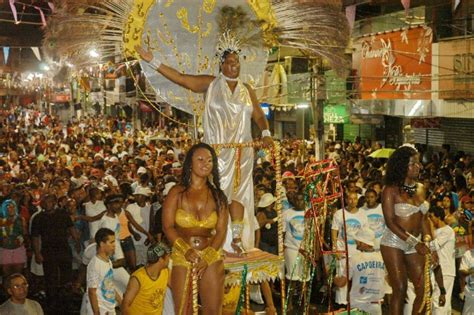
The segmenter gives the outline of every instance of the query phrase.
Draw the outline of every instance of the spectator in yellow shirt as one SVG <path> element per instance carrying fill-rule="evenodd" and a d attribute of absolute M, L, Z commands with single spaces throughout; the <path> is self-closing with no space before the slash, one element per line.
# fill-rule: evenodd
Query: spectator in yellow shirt
<path fill-rule="evenodd" d="M 168 269 L 170 249 L 165 243 L 160 242 L 150 246 L 147 252 L 147 265 L 134 272 L 131 276 L 122 302 L 121 308 L 123 315 L 133 315 L 138 314 L 142 315 L 155 314 L 163 314 L 163 306 L 167 288 L 169 273 Z"/>

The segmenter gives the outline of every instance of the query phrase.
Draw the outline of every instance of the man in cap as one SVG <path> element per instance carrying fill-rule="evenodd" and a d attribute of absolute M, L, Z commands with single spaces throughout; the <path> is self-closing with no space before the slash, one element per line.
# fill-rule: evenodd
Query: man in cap
<path fill-rule="evenodd" d="M 142 267 L 133 273 L 128 284 L 123 300 L 121 310 L 124 315 L 133 314 L 169 314 L 167 311 L 163 312 L 163 306 L 165 298 L 169 276 L 168 264 L 171 250 L 165 243 L 159 242 L 149 247 L 147 251 L 147 262 L 146 266 Z"/>
<path fill-rule="evenodd" d="M 151 206 L 149 202 L 149 199 L 152 193 L 150 189 L 151 188 L 139 186 L 135 190 L 133 194 L 134 196 L 135 202 L 128 205 L 126 209 L 132 216 L 134 219 L 145 231 L 150 232 L 151 215 Z M 142 233 L 131 228 L 130 231 L 133 235 L 133 242 L 135 247 L 136 253 L 136 265 L 144 265 L 146 262 L 146 254 L 148 242 L 148 235 Z"/>

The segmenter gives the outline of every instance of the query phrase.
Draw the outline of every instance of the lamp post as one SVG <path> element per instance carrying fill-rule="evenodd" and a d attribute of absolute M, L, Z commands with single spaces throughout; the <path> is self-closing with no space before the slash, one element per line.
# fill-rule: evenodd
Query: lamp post
<path fill-rule="evenodd" d="M 303 157 L 302 156 L 304 162 L 305 159 L 306 152 L 305 133 L 305 120 L 306 114 L 305 116 L 306 110 L 308 107 L 309 109 L 309 104 L 307 103 L 301 103 L 296 105 L 296 109 L 298 110 L 302 110 L 302 131 L 303 149 L 303 153 L 302 151 Z"/>

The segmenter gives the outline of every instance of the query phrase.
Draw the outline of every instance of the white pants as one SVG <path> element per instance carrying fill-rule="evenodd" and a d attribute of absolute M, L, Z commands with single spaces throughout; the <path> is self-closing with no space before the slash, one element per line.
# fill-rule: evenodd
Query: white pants
<path fill-rule="evenodd" d="M 135 246 L 136 256 L 136 264 L 137 266 L 142 265 L 146 265 L 147 261 L 147 251 L 148 247 L 143 244 L 139 243 L 135 243 L 134 246 Z M 144 237 L 143 234 L 142 237 Z"/>
<path fill-rule="evenodd" d="M 291 280 L 304 282 L 302 281 L 309 281 L 310 276 L 309 274 L 304 277 L 304 259 L 298 259 L 299 251 L 291 248 L 286 248 L 284 252 L 285 259 L 286 275 L 286 279 Z"/>
<path fill-rule="evenodd" d="M 438 286 L 436 282 L 432 278 L 433 287 L 432 302 L 433 306 L 433 310 L 432 315 L 451 315 L 451 301 L 452 293 L 455 277 L 453 276 L 443 276 L 443 284 L 445 288 L 446 292 L 446 303 L 444 307 L 439 306 L 439 301 L 440 291 Z"/>
<path fill-rule="evenodd" d="M 358 308 L 358 309 L 368 313 L 368 314 L 373 315 L 382 315 L 382 308 L 380 304 L 364 303 L 360 303 L 357 301 L 351 301 L 351 308 Z"/>
<path fill-rule="evenodd" d="M 336 290 L 335 299 L 335 303 L 340 304 L 347 305 L 347 301 L 348 287 L 347 282 L 346 285 L 342 287 L 337 287 Z M 346 259 L 345 258 L 338 260 L 336 263 L 336 275 L 339 276 L 343 276 L 347 278 L 346 269 Z"/>
<path fill-rule="evenodd" d="M 470 315 L 474 314 L 474 296 L 470 294 L 466 294 L 465 292 L 465 299 L 462 315 Z M 466 293 L 466 290 L 465 291 Z"/>
<path fill-rule="evenodd" d="M 94 315 L 88 295 L 88 293 L 86 292 L 83 297 L 80 313 L 80 315 Z M 99 305 L 99 314 L 102 315 L 114 315 L 116 314 L 115 309 L 113 310 L 109 310 L 102 308 Z"/>

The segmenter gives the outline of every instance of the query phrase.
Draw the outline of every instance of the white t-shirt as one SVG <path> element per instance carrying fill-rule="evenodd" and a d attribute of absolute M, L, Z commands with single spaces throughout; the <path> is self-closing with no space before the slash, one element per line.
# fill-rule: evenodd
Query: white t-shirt
<path fill-rule="evenodd" d="M 44 314 L 40 304 L 34 300 L 26 299 L 24 304 L 20 304 L 14 303 L 9 298 L 4 304 L 0 305 L 0 314 L 17 315 L 42 315 Z"/>
<path fill-rule="evenodd" d="M 463 256 L 462 255 L 462 259 L 459 270 L 468 271 L 469 271 L 474 268 L 474 249 L 465 252 Z M 474 275 L 470 275 L 465 277 L 466 283 L 464 290 L 465 296 L 474 297 Z"/>
<path fill-rule="evenodd" d="M 374 249 L 379 251 L 380 247 L 380 241 L 386 227 L 384 218 L 381 204 L 379 204 L 374 208 L 367 208 L 367 206 L 362 207 L 361 210 L 366 214 L 369 228 L 375 233 L 376 241 L 375 239 Z"/>
<path fill-rule="evenodd" d="M 121 259 L 117 257 L 122 257 L 123 259 L 124 255 L 120 244 L 120 223 L 117 215 L 116 214 L 114 218 L 110 217 L 106 214 L 97 222 L 99 222 L 98 229 L 103 228 L 107 228 L 115 232 L 115 250 L 114 255 L 110 258 L 115 261 L 119 259 Z"/>
<path fill-rule="evenodd" d="M 114 268 L 114 272 L 113 275 L 115 286 L 120 295 L 125 292 L 130 276 L 124 267 L 120 267 L 118 268 Z M 82 258 L 82 263 L 87 266 L 89 264 L 93 257 L 95 257 L 97 252 L 97 247 L 96 243 L 92 243 L 85 248 Z M 120 259 L 124 258 L 123 256 L 121 257 L 117 257 L 114 259 Z"/>
<path fill-rule="evenodd" d="M 144 207 L 140 207 L 140 215 L 143 221 L 139 224 L 144 228 L 145 231 L 150 231 L 150 218 L 151 206 L 148 202 Z M 138 231 L 137 232 L 142 236 L 140 240 L 141 241 L 136 241 L 137 244 L 144 244 L 147 239 L 147 235 L 144 234 Z"/>
<path fill-rule="evenodd" d="M 361 303 L 367 303 L 380 301 L 384 297 L 385 287 L 385 266 L 380 252 L 375 251 L 373 252 L 359 252 L 349 260 L 349 278 L 352 279 L 352 285 L 350 293 L 351 301 Z"/>
<path fill-rule="evenodd" d="M 87 288 L 96 288 L 98 303 L 102 315 L 102 311 L 114 313 L 115 311 L 116 300 L 115 297 L 115 287 L 113 281 L 113 270 L 112 263 L 110 260 L 106 262 L 96 256 L 94 256 L 89 263 L 87 267 Z"/>
<path fill-rule="evenodd" d="M 95 216 L 104 211 L 106 211 L 106 207 L 103 201 L 99 200 L 95 202 L 97 203 L 88 202 L 84 204 L 85 208 L 85 212 L 86 216 L 90 216 L 91 217 Z M 100 220 L 97 221 L 91 222 L 89 222 L 90 239 L 94 239 L 96 233 L 99 228 Z"/>
<path fill-rule="evenodd" d="M 358 231 L 363 228 L 368 226 L 367 217 L 363 211 L 359 209 L 356 213 L 352 213 L 346 210 L 345 211 L 345 217 L 347 229 L 348 256 L 351 256 L 357 253 L 356 243 L 354 238 Z M 343 214 L 342 209 L 338 209 L 335 213 L 333 217 L 332 225 L 331 229 L 339 231 L 338 233 L 337 246 L 337 250 L 345 250 L 344 233 L 344 225 Z"/>
<path fill-rule="evenodd" d="M 292 208 L 290 208 L 283 213 L 283 217 L 285 237 L 284 244 L 287 247 L 291 249 L 298 250 L 303 239 L 304 233 L 304 211 L 297 211 Z"/>
<path fill-rule="evenodd" d="M 88 179 L 86 176 L 82 175 L 78 178 L 71 176 L 70 180 L 78 187 L 79 187 L 87 183 Z"/>
<path fill-rule="evenodd" d="M 142 218 L 140 212 L 140 206 L 136 203 L 132 203 L 127 206 L 126 209 L 132 216 L 137 223 L 140 224 L 142 223 Z"/>
<path fill-rule="evenodd" d="M 447 225 L 443 227 L 435 230 L 435 238 L 432 243 L 436 249 L 439 259 L 439 264 L 440 264 L 443 276 L 449 276 L 456 277 L 455 254 L 455 231 L 449 226 Z"/>

